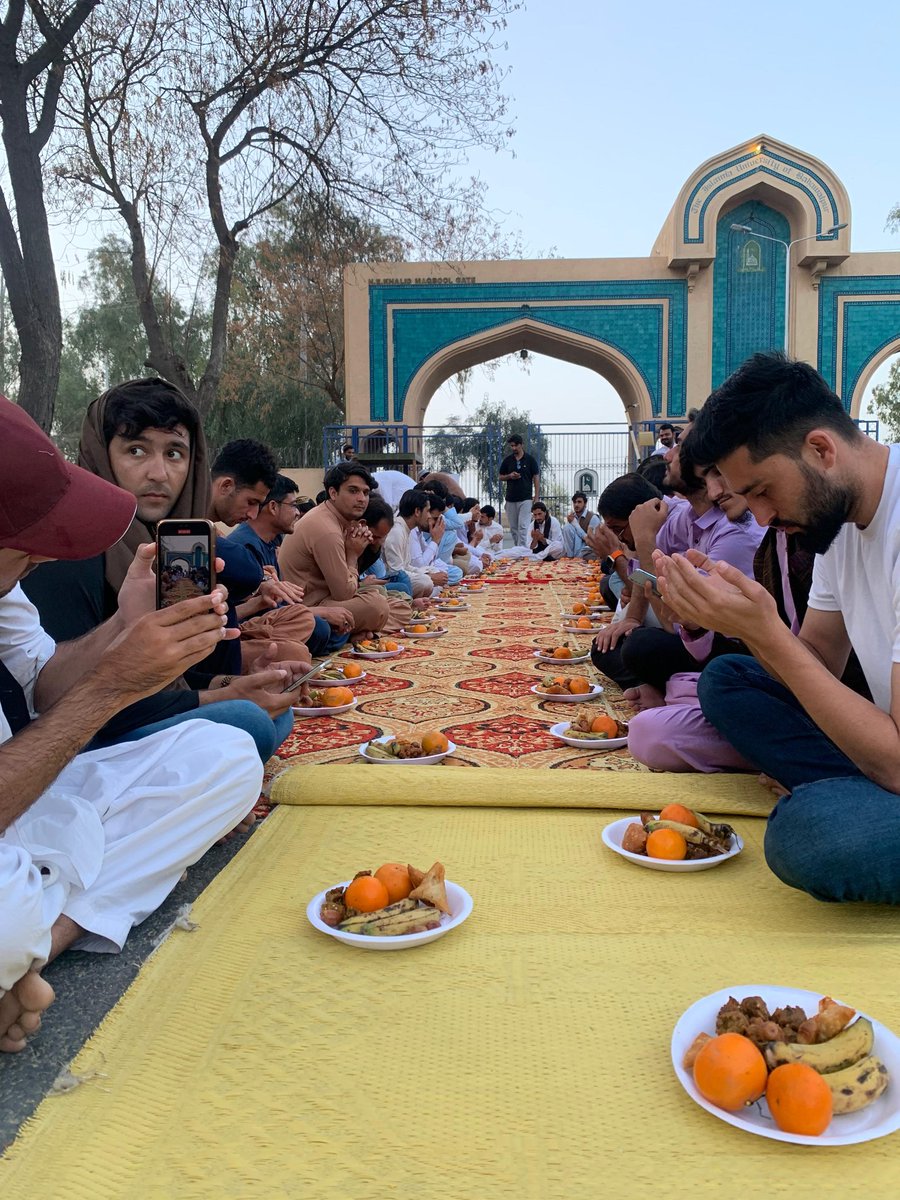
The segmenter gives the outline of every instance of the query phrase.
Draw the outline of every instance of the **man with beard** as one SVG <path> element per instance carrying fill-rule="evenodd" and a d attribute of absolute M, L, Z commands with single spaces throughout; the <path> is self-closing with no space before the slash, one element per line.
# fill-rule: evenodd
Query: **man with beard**
<path fill-rule="evenodd" d="M 587 533 L 601 523 L 599 517 L 588 510 L 586 493 L 577 490 L 572 497 L 572 508 L 565 519 L 567 523 L 562 532 L 564 557 L 589 559 L 597 557 L 586 540 Z"/>
<path fill-rule="evenodd" d="M 900 446 L 883 447 L 862 435 L 824 380 L 812 367 L 777 354 L 754 355 L 711 396 L 694 425 L 697 458 L 715 464 L 732 492 L 745 496 L 758 522 L 803 536 L 807 548 L 817 552 L 807 613 L 796 637 L 779 618 L 775 599 L 759 584 L 726 564 L 709 564 L 709 575 L 699 572 L 695 556 L 655 556 L 663 596 L 682 619 L 742 640 L 754 655 L 719 657 L 705 669 L 697 690 L 704 715 L 743 756 L 781 785 L 785 793 L 769 817 L 764 849 L 771 869 L 786 883 L 823 900 L 900 903 L 900 802 Z M 839 681 L 852 647 L 856 652 L 872 697 L 870 702 Z"/>

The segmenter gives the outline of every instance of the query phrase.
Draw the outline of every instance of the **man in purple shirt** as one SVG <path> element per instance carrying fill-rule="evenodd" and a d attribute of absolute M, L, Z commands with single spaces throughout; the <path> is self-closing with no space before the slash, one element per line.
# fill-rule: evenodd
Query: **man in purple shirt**
<path fill-rule="evenodd" d="M 744 572 L 752 573 L 753 558 L 765 531 L 754 520 L 743 497 L 727 494 L 715 501 L 709 497 L 705 481 L 691 460 L 689 435 L 666 452 L 668 467 L 665 483 L 685 499 L 650 500 L 635 507 L 628 521 L 640 567 L 653 572 L 652 552 L 658 548 L 668 555 L 695 548 L 714 560 L 725 560 Z M 663 704 L 667 680 L 677 672 L 697 670 L 697 661 L 685 645 L 665 605 L 635 587 L 624 619 L 610 625 L 598 635 L 591 655 L 596 667 L 626 690 L 626 697 L 645 707 Z"/>

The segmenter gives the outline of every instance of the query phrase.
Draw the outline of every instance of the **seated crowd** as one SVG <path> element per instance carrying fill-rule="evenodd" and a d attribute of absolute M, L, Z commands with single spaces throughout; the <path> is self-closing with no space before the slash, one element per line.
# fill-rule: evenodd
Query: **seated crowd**
<path fill-rule="evenodd" d="M 784 882 L 821 899 L 900 903 L 900 878 L 892 832 L 900 780 L 900 451 L 864 437 L 813 368 L 772 354 L 755 356 L 713 393 L 683 435 L 661 428 L 659 452 L 605 488 L 593 514 L 579 491 L 561 522 L 538 496 L 538 469 L 514 436 L 500 476 L 514 486 L 508 547 L 494 507 L 465 496 L 454 477 L 428 472 L 417 481 L 380 479 L 348 453 L 327 470 L 317 502 L 306 501 L 263 444 L 247 439 L 228 444 L 210 463 L 198 411 L 175 387 L 159 379 L 128 381 L 95 400 L 85 416 L 77 466 L 68 463 L 24 412 L 1 397 L 0 484 L 0 1051 L 20 1051 L 54 996 L 40 969 L 69 945 L 114 953 L 215 841 L 252 821 L 266 761 L 293 729 L 290 684 L 317 658 L 365 636 L 403 629 L 417 602 L 480 572 L 499 557 L 604 560 L 603 592 L 615 615 L 591 646 L 592 661 L 640 709 L 629 725 L 629 748 L 640 761 L 660 771 L 761 771 L 779 797 L 767 824 L 767 863 Z M 166 517 L 209 519 L 233 530 L 217 539 L 216 584 L 211 594 L 155 609 L 155 526 Z M 657 578 L 637 583 L 636 568 Z"/>

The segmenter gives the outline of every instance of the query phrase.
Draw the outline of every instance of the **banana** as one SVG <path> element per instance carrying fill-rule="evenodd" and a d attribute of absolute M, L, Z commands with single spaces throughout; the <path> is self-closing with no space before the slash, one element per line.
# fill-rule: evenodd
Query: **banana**
<path fill-rule="evenodd" d="M 732 827 L 725 823 L 717 823 L 711 822 L 702 814 L 696 810 L 692 810 L 701 830 L 707 834 L 717 839 L 729 844 L 734 831 Z"/>
<path fill-rule="evenodd" d="M 883 1094 L 889 1084 L 890 1078 L 887 1067 L 875 1055 L 869 1055 L 860 1061 L 842 1070 L 823 1075 L 832 1092 L 833 1115 L 840 1115 L 858 1111 L 866 1107 Z"/>
<path fill-rule="evenodd" d="M 832 1074 L 852 1067 L 871 1054 L 874 1042 L 874 1031 L 871 1023 L 867 1018 L 861 1017 L 828 1041 L 810 1045 L 797 1043 L 769 1042 L 764 1047 L 764 1055 L 770 1070 L 781 1064 L 799 1062 L 811 1066 L 827 1078 Z"/>
<path fill-rule="evenodd" d="M 714 855 L 720 855 L 726 853 L 729 848 L 729 844 L 707 834 L 701 830 L 675 821 L 667 820 L 651 820 L 644 823 L 644 830 L 649 833 L 656 829 L 665 828 L 671 829 L 681 834 L 688 843 L 700 846 Z"/>
<path fill-rule="evenodd" d="M 382 743 L 377 743 L 371 740 L 365 752 L 367 757 L 383 759 L 394 759 L 398 756 L 393 753 Z"/>

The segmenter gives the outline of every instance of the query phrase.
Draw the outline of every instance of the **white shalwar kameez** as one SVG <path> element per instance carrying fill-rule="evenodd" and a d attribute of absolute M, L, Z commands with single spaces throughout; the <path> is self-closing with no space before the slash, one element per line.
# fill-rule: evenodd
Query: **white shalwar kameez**
<path fill-rule="evenodd" d="M 159 907 L 186 869 L 247 815 L 258 799 L 263 769 L 251 735 L 202 720 L 191 720 L 139 740 L 79 754 L 62 771 L 53 784 L 0 835 L 0 996 L 30 969 L 44 966 L 50 951 L 52 925 L 62 913 L 87 931 L 78 948 L 103 952 L 120 951 L 131 928 Z M 40 671 L 55 651 L 54 641 L 42 630 L 36 610 L 18 586 L 0 600 L 0 658 L 22 688 L 33 716 L 33 691 Z M 13 736 L 7 719 L 0 710 L 0 744 Z"/>

